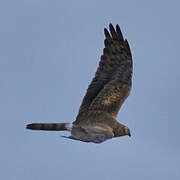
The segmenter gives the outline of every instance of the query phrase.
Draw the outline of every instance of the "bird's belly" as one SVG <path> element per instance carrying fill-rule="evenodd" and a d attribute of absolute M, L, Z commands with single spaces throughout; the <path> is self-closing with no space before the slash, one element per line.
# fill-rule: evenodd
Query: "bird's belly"
<path fill-rule="evenodd" d="M 106 129 L 99 129 L 96 127 L 88 127 L 84 128 L 80 127 L 75 127 L 77 128 L 73 128 L 71 132 L 71 137 L 77 140 L 84 141 L 84 142 L 88 142 L 101 143 L 108 139 L 110 139 L 115 135 L 112 132 Z"/>

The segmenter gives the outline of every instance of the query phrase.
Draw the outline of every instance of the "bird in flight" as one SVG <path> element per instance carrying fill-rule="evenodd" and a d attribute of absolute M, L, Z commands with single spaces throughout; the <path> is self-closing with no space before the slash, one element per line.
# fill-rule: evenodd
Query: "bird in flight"
<path fill-rule="evenodd" d="M 115 29 L 111 23 L 109 26 L 109 32 L 105 27 L 104 32 L 105 36 L 103 53 L 100 59 L 99 66 L 97 70 L 93 79 L 88 87 L 86 94 L 84 97 L 77 116 L 75 121 L 71 123 L 37 123 L 29 124 L 25 127 L 28 129 L 35 130 L 60 131 L 70 131 L 71 135 L 68 138 L 75 140 L 79 140 L 85 142 L 101 143 L 109 139 L 126 135 L 131 136 L 129 128 L 124 125 L 119 123 L 116 119 L 120 108 L 123 103 L 128 96 L 130 92 L 132 84 L 132 70 L 133 68 L 131 51 L 127 39 L 124 39 L 118 24 Z"/>

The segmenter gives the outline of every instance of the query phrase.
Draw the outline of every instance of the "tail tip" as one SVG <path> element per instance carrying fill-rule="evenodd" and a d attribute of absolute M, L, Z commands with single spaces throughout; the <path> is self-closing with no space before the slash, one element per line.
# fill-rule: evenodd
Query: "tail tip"
<path fill-rule="evenodd" d="M 32 124 L 27 124 L 26 127 L 26 129 L 32 129 Z"/>

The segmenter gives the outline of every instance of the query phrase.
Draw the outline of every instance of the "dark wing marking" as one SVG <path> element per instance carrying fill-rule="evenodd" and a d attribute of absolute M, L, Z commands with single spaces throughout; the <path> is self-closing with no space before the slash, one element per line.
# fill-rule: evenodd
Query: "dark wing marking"
<path fill-rule="evenodd" d="M 106 38 L 104 42 L 105 46 L 104 51 L 103 49 L 103 54 L 99 63 L 99 66 L 95 75 L 87 90 L 86 94 L 83 100 L 79 110 L 79 115 L 84 112 L 86 112 L 90 110 L 94 110 L 105 111 L 115 116 L 116 116 L 122 104 L 129 94 L 131 88 L 132 68 L 132 57 L 128 41 L 124 39 L 119 26 L 116 24 L 116 31 L 111 23 L 109 26 L 110 34 L 107 29 L 104 29 L 105 36 Z"/>

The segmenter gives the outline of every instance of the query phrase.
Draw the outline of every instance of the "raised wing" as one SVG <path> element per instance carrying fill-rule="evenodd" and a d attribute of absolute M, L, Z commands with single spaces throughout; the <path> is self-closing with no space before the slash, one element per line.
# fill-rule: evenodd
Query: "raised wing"
<path fill-rule="evenodd" d="M 128 41 L 124 39 L 119 26 L 116 24 L 116 31 L 111 23 L 109 26 L 110 34 L 107 29 L 104 29 L 105 36 L 106 38 L 104 42 L 105 46 L 104 51 L 103 49 L 103 54 L 99 63 L 99 66 L 95 75 L 87 90 L 86 94 L 83 100 L 79 110 L 79 115 L 84 112 L 91 110 L 103 111 L 107 112 L 116 117 L 121 106 L 124 101 L 128 96 L 131 88 L 132 70 L 132 57 L 129 45 L 128 46 Z"/>

